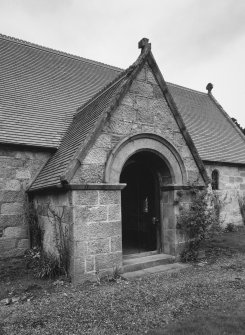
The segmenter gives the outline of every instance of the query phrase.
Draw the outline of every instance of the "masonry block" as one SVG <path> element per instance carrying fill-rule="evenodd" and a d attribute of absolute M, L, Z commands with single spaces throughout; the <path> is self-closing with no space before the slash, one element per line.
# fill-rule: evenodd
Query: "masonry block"
<path fill-rule="evenodd" d="M 73 204 L 76 205 L 80 206 L 87 205 L 93 206 L 94 205 L 98 205 L 98 191 L 96 190 L 82 190 L 80 191 L 73 191 Z"/>
<path fill-rule="evenodd" d="M 15 180 L 16 179 L 12 180 L 7 180 L 5 186 L 5 190 L 10 190 L 19 191 L 21 188 L 21 184 L 19 180 Z"/>
<path fill-rule="evenodd" d="M 152 85 L 148 83 L 135 80 L 132 84 L 130 88 L 130 92 L 144 97 L 149 97 L 147 98 L 153 97 L 153 89 Z"/>
<path fill-rule="evenodd" d="M 106 190 L 104 191 L 99 191 L 99 203 L 102 205 L 119 204 L 121 203 L 121 192 L 119 191 L 110 190 Z"/>
<path fill-rule="evenodd" d="M 17 248 L 27 250 L 30 246 L 30 244 L 29 239 L 20 239 L 17 243 Z"/>
<path fill-rule="evenodd" d="M 145 111 L 149 111 L 149 113 L 151 113 L 151 109 L 150 111 L 148 104 L 149 106 L 149 99 L 147 98 L 142 97 L 138 96 L 136 96 L 135 101 L 135 109 L 137 109 L 137 111 L 143 110 Z"/>
<path fill-rule="evenodd" d="M 133 126 L 132 122 L 129 122 L 115 118 L 112 116 L 111 120 L 110 118 L 110 123 L 108 123 L 106 127 L 106 131 L 111 132 L 115 134 L 119 134 L 124 135 L 131 133 Z"/>
<path fill-rule="evenodd" d="M 75 240 L 71 241 L 73 246 L 74 256 L 77 258 L 81 258 L 85 257 L 85 256 L 87 253 L 87 244 L 82 238 L 78 240 Z"/>
<path fill-rule="evenodd" d="M 100 238 L 102 239 L 97 239 L 88 241 L 87 244 L 87 253 L 90 255 L 100 254 L 105 253 L 109 253 L 109 238 Z"/>
<path fill-rule="evenodd" d="M 100 164 L 100 165 L 105 163 L 107 158 L 107 151 L 102 148 L 97 148 L 95 147 L 94 149 L 90 150 L 88 154 L 84 160 L 83 161 L 84 164 Z"/>
<path fill-rule="evenodd" d="M 73 184 L 82 183 L 99 183 L 103 182 L 104 170 L 104 165 L 96 164 L 82 164 L 78 170 L 77 171 L 72 181 Z"/>
<path fill-rule="evenodd" d="M 82 223 L 94 222 L 99 221 L 107 221 L 107 207 L 105 206 L 96 206 L 88 207 L 90 206 L 86 206 L 82 207 L 77 207 L 76 210 L 76 220 L 81 220 Z"/>
<path fill-rule="evenodd" d="M 104 238 L 116 235 L 120 235 L 121 233 L 121 221 L 112 221 L 110 222 L 101 222 L 93 223 L 88 225 L 86 231 L 85 230 L 80 228 L 81 234 L 87 238 Z M 76 227 L 74 227 L 75 231 Z"/>
<path fill-rule="evenodd" d="M 93 256 L 87 256 L 85 259 L 85 270 L 86 272 L 90 272 L 95 271 L 95 257 Z"/>
<path fill-rule="evenodd" d="M 7 167 L 1 167 L 1 161 L 0 163 L 0 178 L 9 179 L 15 179 L 16 174 L 16 170 L 15 168 Z"/>
<path fill-rule="evenodd" d="M 110 149 L 112 147 L 111 140 L 111 136 L 109 134 L 103 133 L 102 134 L 101 133 L 96 141 L 96 147 L 101 148 Z"/>
<path fill-rule="evenodd" d="M 117 252 L 117 253 L 106 254 L 102 255 L 95 255 L 95 269 L 98 270 L 115 268 L 116 267 L 120 267 L 122 264 L 122 254 L 121 252 Z"/>
<path fill-rule="evenodd" d="M 0 227 L 9 227 L 22 225 L 24 222 L 24 216 L 22 215 L 0 215 Z"/>
<path fill-rule="evenodd" d="M 140 123 L 144 123 L 153 124 L 154 122 L 154 115 L 149 111 L 145 109 L 139 109 L 138 111 L 137 118 L 138 116 L 138 120 Z"/>
<path fill-rule="evenodd" d="M 121 220 L 121 205 L 119 204 L 115 205 L 109 205 L 108 208 L 108 220 L 110 221 Z"/>
<path fill-rule="evenodd" d="M 110 252 L 121 252 L 122 250 L 122 236 L 120 235 L 116 236 L 112 236 L 111 239 L 111 248 Z"/>
<path fill-rule="evenodd" d="M 27 230 L 27 226 L 18 226 L 16 227 L 7 227 L 4 229 L 3 238 L 9 238 L 7 239 L 18 238 L 27 238 L 28 234 Z"/>
<path fill-rule="evenodd" d="M 118 118 L 120 120 L 125 120 L 129 122 L 135 122 L 136 120 L 136 110 L 133 108 L 128 106 L 120 105 L 117 109 L 113 116 L 114 118 Z"/>
<path fill-rule="evenodd" d="M 132 107 L 134 106 L 134 95 L 128 94 L 123 98 L 123 99 L 121 103 L 122 105 Z"/>
<path fill-rule="evenodd" d="M 6 237 L 5 239 L 1 238 L 0 241 L 0 256 L 1 258 L 1 253 L 5 251 L 7 251 L 15 249 L 17 242 L 18 241 L 14 238 L 10 239 L 10 238 L 7 239 Z"/>
<path fill-rule="evenodd" d="M 24 211 L 23 204 L 21 203 L 5 203 L 1 205 L 1 214 L 8 215 L 15 215 L 22 214 Z"/>
<path fill-rule="evenodd" d="M 7 190 L 3 190 L 5 191 L 0 191 L 0 201 L 3 202 L 24 202 L 25 198 L 25 196 L 24 191 L 19 191 Z"/>
<path fill-rule="evenodd" d="M 16 172 L 16 178 L 19 179 L 29 179 L 31 178 L 31 174 L 29 170 L 25 169 L 18 169 Z"/>

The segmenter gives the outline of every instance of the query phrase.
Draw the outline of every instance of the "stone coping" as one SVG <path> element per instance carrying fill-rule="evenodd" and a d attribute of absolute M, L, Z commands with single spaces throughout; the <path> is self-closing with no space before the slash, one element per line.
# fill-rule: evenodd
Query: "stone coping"
<path fill-rule="evenodd" d="M 123 183 L 112 184 L 106 183 L 97 183 L 99 184 L 94 183 L 91 183 L 87 184 L 80 184 L 60 185 L 47 187 L 40 189 L 31 190 L 27 190 L 28 193 L 48 193 L 53 191 L 57 192 L 58 191 L 62 192 L 72 190 L 121 190 L 125 188 L 127 184 Z"/>
<path fill-rule="evenodd" d="M 125 188 L 127 184 L 126 183 L 114 184 L 100 183 L 102 184 L 95 184 L 89 183 L 91 184 L 75 184 L 67 185 L 66 184 L 65 189 L 72 190 L 121 190 Z"/>

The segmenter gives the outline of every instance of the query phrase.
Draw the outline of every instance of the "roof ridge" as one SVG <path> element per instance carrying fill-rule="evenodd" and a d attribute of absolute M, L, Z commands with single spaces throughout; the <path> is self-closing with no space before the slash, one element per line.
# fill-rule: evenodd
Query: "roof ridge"
<path fill-rule="evenodd" d="M 93 60 L 79 56 L 68 53 L 67 52 L 47 47 L 34 43 L 20 39 L 6 35 L 0 33 L 0 38 L 3 39 L 7 40 L 30 47 L 39 49 L 47 52 L 51 52 L 59 55 L 62 56 L 82 61 L 87 63 L 92 64 L 110 69 L 120 72 L 124 70 L 120 68 L 115 66 L 114 66 L 101 62 Z"/>
<path fill-rule="evenodd" d="M 184 89 L 184 90 L 193 92 L 201 94 L 206 96 L 207 94 L 207 93 L 200 91 L 189 88 L 181 85 L 172 83 L 170 82 L 166 82 L 167 85 L 174 86 Z"/>

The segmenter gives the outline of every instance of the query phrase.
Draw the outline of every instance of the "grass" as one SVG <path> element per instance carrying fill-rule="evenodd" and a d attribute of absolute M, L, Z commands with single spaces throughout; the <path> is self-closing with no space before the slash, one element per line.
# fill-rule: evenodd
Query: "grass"
<path fill-rule="evenodd" d="M 5 276 L 0 284 L 0 290 L 2 297 L 28 295 L 30 300 L 25 299 L 13 304 L 0 306 L 0 334 L 9 335 L 26 334 L 72 334 L 101 335 L 110 334 L 114 335 L 139 334 L 245 334 L 245 231 L 234 233 L 226 233 L 205 245 L 208 255 L 207 264 L 203 266 L 194 266 L 178 272 L 157 274 L 128 281 L 120 280 L 114 282 L 104 281 L 100 285 L 88 283 L 75 287 L 66 282 L 38 281 L 33 279 L 30 273 L 24 273 L 17 278 Z"/>

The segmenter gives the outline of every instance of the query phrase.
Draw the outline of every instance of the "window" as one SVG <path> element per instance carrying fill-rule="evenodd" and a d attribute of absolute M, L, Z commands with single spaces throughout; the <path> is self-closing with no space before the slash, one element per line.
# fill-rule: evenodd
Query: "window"
<path fill-rule="evenodd" d="M 212 173 L 211 177 L 212 181 L 212 189 L 214 190 L 218 190 L 219 188 L 219 175 L 217 170 L 213 170 Z"/>

